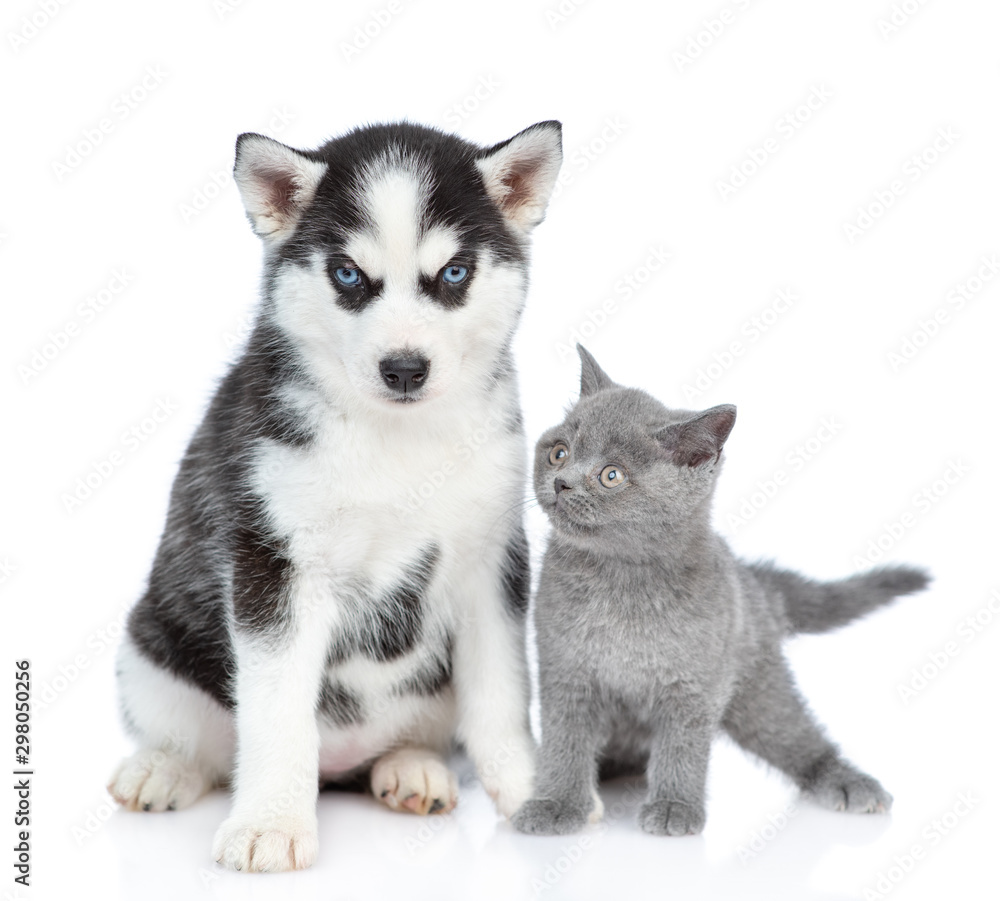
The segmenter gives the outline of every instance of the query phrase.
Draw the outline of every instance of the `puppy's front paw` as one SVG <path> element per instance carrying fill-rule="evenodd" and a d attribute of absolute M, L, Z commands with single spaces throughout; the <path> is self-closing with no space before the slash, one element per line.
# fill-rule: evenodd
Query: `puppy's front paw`
<path fill-rule="evenodd" d="M 638 818 L 641 828 L 648 833 L 661 836 L 681 836 L 699 834 L 704 828 L 706 817 L 703 805 L 671 800 L 660 799 L 641 805 Z"/>
<path fill-rule="evenodd" d="M 193 763 L 170 751 L 155 749 L 143 749 L 122 761 L 107 786 L 109 792 L 119 804 L 129 810 L 155 811 L 178 810 L 188 806 L 203 795 L 210 786 L 205 774 Z"/>
<path fill-rule="evenodd" d="M 382 757 L 374 765 L 371 775 L 371 788 L 375 797 L 392 809 L 422 814 L 447 813 L 453 809 L 457 802 L 457 780 L 438 755 L 428 749 L 414 748 L 401 748 Z"/>
<path fill-rule="evenodd" d="M 530 834 L 553 835 L 561 835 L 579 831 L 587 821 L 589 811 L 583 807 L 549 799 L 530 799 L 512 816 L 512 823 L 519 831 Z"/>
<path fill-rule="evenodd" d="M 534 790 L 535 765 L 533 748 L 526 744 L 515 751 L 511 751 L 506 744 L 496 756 L 480 768 L 479 775 L 484 788 L 495 803 L 500 813 L 505 817 L 510 818 L 531 798 Z"/>
<path fill-rule="evenodd" d="M 213 845 L 213 856 L 218 862 L 231 869 L 244 872 L 279 872 L 309 867 L 316 859 L 318 852 L 317 824 L 315 815 L 311 818 L 286 817 L 258 825 L 241 817 L 230 817 L 218 828 Z"/>

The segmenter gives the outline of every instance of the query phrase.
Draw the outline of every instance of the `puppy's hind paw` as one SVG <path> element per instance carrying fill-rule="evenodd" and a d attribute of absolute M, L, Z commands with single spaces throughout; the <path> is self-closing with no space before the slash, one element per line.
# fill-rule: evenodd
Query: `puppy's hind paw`
<path fill-rule="evenodd" d="M 456 778 L 437 754 L 430 750 L 419 748 L 402 748 L 385 755 L 376 762 L 371 772 L 371 788 L 374 796 L 391 809 L 423 815 L 449 812 L 456 806 L 458 795 Z"/>

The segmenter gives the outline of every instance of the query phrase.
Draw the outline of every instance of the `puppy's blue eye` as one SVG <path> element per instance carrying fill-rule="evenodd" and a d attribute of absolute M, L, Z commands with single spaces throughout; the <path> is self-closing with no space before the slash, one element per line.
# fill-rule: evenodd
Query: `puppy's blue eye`
<path fill-rule="evenodd" d="M 353 287 L 359 284 L 361 279 L 360 269 L 348 267 L 340 267 L 335 270 L 335 278 L 340 284 L 346 287 Z"/>
<path fill-rule="evenodd" d="M 467 278 L 468 272 L 467 267 L 459 265 L 452 265 L 445 268 L 442 272 L 442 277 L 445 282 L 451 284 L 458 284 L 462 282 Z"/>

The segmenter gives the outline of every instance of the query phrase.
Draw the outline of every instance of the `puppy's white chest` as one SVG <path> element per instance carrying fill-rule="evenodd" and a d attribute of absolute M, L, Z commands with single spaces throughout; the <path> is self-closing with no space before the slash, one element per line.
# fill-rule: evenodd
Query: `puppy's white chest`
<path fill-rule="evenodd" d="M 486 541 L 489 531 L 521 495 L 521 450 L 517 440 L 475 426 L 473 419 L 464 430 L 455 428 L 452 442 L 414 428 L 393 436 L 375 434 L 341 419 L 328 424 L 313 443 L 301 449 L 278 445 L 262 446 L 256 469 L 258 490 L 279 533 L 289 536 L 295 561 L 309 561 L 342 578 L 371 577 L 377 582 L 433 543 L 445 551 L 474 551 L 476 544 Z"/>

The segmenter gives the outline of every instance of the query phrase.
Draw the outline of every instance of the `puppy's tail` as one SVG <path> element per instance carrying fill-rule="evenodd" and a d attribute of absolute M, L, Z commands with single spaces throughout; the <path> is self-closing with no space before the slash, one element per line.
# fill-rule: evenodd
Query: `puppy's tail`
<path fill-rule="evenodd" d="M 821 633 L 838 628 L 892 601 L 897 597 L 917 592 L 926 588 L 932 579 L 925 570 L 907 566 L 881 567 L 840 580 L 825 582 L 812 580 L 791 571 L 779 569 L 770 564 L 747 564 L 749 569 L 765 592 L 779 616 L 783 615 L 788 633 Z"/>

